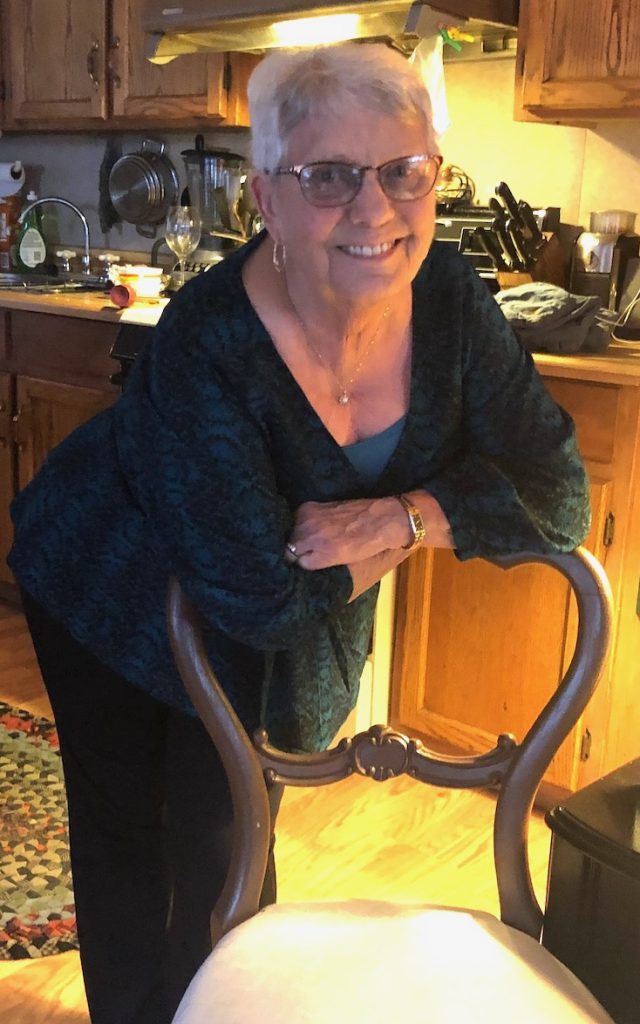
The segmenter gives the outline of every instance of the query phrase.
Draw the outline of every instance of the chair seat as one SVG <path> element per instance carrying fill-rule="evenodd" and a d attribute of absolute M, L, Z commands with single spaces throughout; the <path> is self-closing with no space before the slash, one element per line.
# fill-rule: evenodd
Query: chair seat
<path fill-rule="evenodd" d="M 416 1005 L 421 1008 L 421 1019 L 436 1024 L 534 1024 L 592 1022 L 612 1024 L 611 1019 L 581 982 L 533 938 L 505 925 L 489 914 L 461 909 L 357 900 L 335 903 L 275 904 L 230 932 L 212 952 L 190 984 L 172 1024 L 335 1024 L 346 1015 L 374 1024 L 416 1019 Z"/>

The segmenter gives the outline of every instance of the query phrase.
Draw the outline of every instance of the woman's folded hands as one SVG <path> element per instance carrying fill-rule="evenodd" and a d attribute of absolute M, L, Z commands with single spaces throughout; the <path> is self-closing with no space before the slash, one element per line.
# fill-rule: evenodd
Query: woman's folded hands
<path fill-rule="evenodd" d="M 386 551 L 399 551 L 412 541 L 413 534 L 407 513 L 395 496 L 380 498 L 367 498 L 324 503 L 306 502 L 298 508 L 285 551 L 285 558 L 308 570 L 316 570 L 336 565 L 358 563 Z M 447 520 L 435 499 L 425 491 L 413 491 L 407 495 L 420 509 L 427 531 L 424 546 L 452 547 Z"/>

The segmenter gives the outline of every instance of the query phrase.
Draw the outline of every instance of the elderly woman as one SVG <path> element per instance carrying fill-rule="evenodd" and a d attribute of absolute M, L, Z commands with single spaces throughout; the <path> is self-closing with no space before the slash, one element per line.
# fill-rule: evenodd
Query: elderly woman
<path fill-rule="evenodd" d="M 589 519 L 586 481 L 569 417 L 554 404 L 483 283 L 463 259 L 433 241 L 438 154 L 425 86 L 402 56 L 380 44 L 350 45 L 266 57 L 250 82 L 256 197 L 267 229 L 212 270 L 188 283 L 169 304 L 120 401 L 69 436 L 15 502 L 16 541 L 9 560 L 24 592 L 25 608 L 59 730 L 67 786 L 81 956 L 92 1021 L 107 1024 L 162 1024 L 169 1021 L 185 987 L 208 950 L 208 917 L 228 865 L 230 803 L 217 758 L 179 680 L 168 646 L 163 613 L 168 576 L 174 573 L 203 616 L 212 664 L 248 728 L 265 721 L 275 743 L 294 749 L 316 749 L 328 743 L 355 702 L 369 640 L 379 578 L 421 546 L 453 547 L 461 560 L 520 549 L 569 550 L 584 538 Z M 272 870 L 263 897 L 273 899 Z"/>

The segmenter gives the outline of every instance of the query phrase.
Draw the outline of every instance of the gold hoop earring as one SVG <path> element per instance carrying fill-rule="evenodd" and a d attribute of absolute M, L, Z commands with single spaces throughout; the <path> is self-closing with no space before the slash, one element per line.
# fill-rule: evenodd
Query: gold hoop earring
<path fill-rule="evenodd" d="M 272 257 L 272 263 L 277 273 L 282 273 L 286 264 L 286 248 L 284 243 L 276 241 L 273 246 Z"/>

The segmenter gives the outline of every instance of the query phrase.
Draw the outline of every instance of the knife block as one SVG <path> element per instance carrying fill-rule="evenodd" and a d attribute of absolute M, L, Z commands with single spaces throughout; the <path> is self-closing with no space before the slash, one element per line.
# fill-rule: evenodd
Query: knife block
<path fill-rule="evenodd" d="M 500 290 L 504 290 L 516 287 L 523 284 L 530 284 L 533 280 L 531 273 L 520 271 L 496 271 L 495 276 Z"/>
<path fill-rule="evenodd" d="M 543 281 L 558 285 L 563 288 L 567 288 L 569 272 L 563 248 L 557 236 L 552 233 L 545 233 L 546 244 L 537 260 L 527 272 L 519 271 L 497 271 L 495 276 L 500 290 L 511 288 L 534 281 Z"/>

